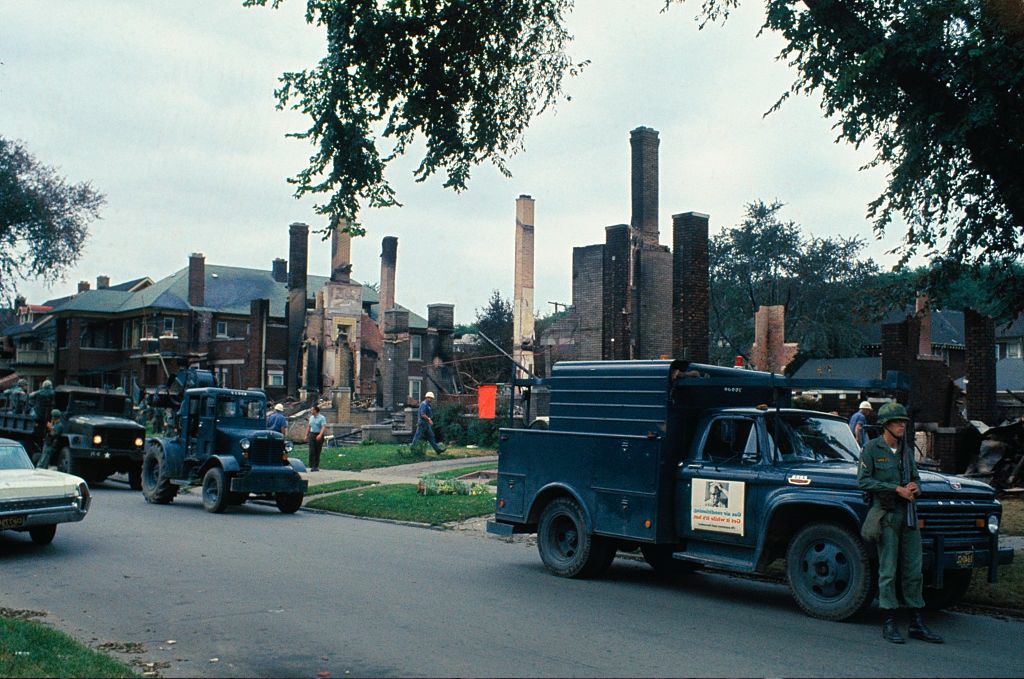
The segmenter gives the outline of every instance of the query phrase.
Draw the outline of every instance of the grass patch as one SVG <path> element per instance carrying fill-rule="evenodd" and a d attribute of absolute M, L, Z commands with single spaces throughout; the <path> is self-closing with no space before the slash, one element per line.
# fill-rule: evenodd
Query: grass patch
<path fill-rule="evenodd" d="M 442 480 L 456 478 L 460 476 L 474 472 L 486 470 L 497 470 L 497 462 L 492 463 L 481 464 L 433 473 L 429 475 L 435 478 Z"/>
<path fill-rule="evenodd" d="M 400 465 L 432 460 L 469 458 L 495 454 L 493 449 L 453 447 L 441 454 L 416 455 L 410 452 L 408 445 L 386 444 L 374 444 L 331 448 L 324 448 L 321 453 L 321 469 L 352 471 Z M 308 446 L 304 444 L 295 446 L 289 456 L 301 459 L 308 467 Z"/>
<path fill-rule="evenodd" d="M 1014 555 L 1014 560 L 1011 564 L 999 567 L 998 582 L 990 585 L 987 581 L 987 569 L 975 569 L 970 588 L 962 600 L 964 603 L 1024 610 L 1024 550 L 1017 549 Z"/>
<path fill-rule="evenodd" d="M 353 480 L 342 480 L 330 482 L 309 487 L 305 495 L 308 496 L 321 494 L 338 491 L 345 491 L 355 488 L 374 485 L 378 483 L 377 481 Z"/>
<path fill-rule="evenodd" d="M 138 677 L 131 668 L 103 654 L 85 646 L 66 634 L 31 620 L 0 618 L 0 677 Z"/>
<path fill-rule="evenodd" d="M 1001 498 L 1003 508 L 1000 531 L 1001 535 L 1024 535 L 1024 498 L 1019 497 Z"/>
<path fill-rule="evenodd" d="M 418 522 L 435 525 L 493 513 L 495 506 L 494 495 L 444 495 L 424 496 L 418 494 L 414 484 L 396 484 L 381 486 L 319 498 L 308 503 L 308 507 L 361 516 Z"/>

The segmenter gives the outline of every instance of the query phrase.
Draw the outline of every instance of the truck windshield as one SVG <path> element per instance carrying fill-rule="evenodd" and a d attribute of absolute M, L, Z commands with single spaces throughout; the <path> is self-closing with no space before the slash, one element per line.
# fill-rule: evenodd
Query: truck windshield
<path fill-rule="evenodd" d="M 774 458 L 783 462 L 832 461 L 846 461 L 855 462 L 859 457 L 859 449 L 848 426 L 845 422 L 808 413 L 784 412 L 778 415 L 772 413 L 766 417 L 766 428 Z M 774 443 L 777 435 L 778 443 Z"/>
<path fill-rule="evenodd" d="M 23 447 L 19 445 L 5 445 L 0 447 L 0 470 L 34 469 L 34 467 Z"/>
<path fill-rule="evenodd" d="M 117 416 L 124 416 L 126 409 L 126 396 L 114 394 L 105 394 L 82 392 L 73 392 L 68 395 L 66 409 L 73 414 L 103 414 Z M 58 408 L 60 408 L 59 402 L 63 399 L 58 399 Z"/>
<path fill-rule="evenodd" d="M 244 398 L 219 398 L 217 402 L 217 416 L 221 418 L 234 418 L 257 419 L 262 421 L 263 414 L 265 407 L 263 400 L 258 398 Z"/>

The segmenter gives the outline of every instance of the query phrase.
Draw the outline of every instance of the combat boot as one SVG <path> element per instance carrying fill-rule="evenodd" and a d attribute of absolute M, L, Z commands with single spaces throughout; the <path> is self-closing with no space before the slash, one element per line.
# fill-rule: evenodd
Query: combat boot
<path fill-rule="evenodd" d="M 904 644 L 905 642 L 897 627 L 895 616 L 891 613 L 887 613 L 883 627 L 883 637 L 886 641 L 897 644 Z"/>
<path fill-rule="evenodd" d="M 910 625 L 908 631 L 908 636 L 912 638 L 938 644 L 945 643 L 942 637 L 934 633 L 924 624 L 920 611 L 915 609 L 912 613 Z"/>

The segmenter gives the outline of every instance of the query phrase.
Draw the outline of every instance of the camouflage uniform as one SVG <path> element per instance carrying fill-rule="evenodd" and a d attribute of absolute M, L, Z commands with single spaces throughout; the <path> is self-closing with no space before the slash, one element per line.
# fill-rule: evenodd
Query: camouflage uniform
<path fill-rule="evenodd" d="M 44 442 L 43 453 L 36 467 L 44 469 L 48 467 L 55 451 L 55 448 L 61 436 L 63 427 L 60 410 L 54 409 L 51 412 L 50 422 L 52 423 L 48 428 L 48 432 Z"/>

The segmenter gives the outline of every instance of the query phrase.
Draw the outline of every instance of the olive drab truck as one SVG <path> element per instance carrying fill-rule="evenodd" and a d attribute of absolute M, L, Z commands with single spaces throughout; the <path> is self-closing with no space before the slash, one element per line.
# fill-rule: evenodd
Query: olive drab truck
<path fill-rule="evenodd" d="M 682 573 L 706 567 L 737 573 L 763 573 L 775 560 L 785 559 L 786 580 L 797 604 L 809 615 L 830 620 L 846 620 L 871 604 L 877 587 L 876 551 L 859 533 L 869 505 L 857 484 L 859 449 L 844 418 L 790 407 L 792 389 L 815 386 L 767 373 L 674 361 L 558 362 L 546 380 L 516 380 L 516 384 L 543 383 L 550 388 L 550 412 L 547 429 L 509 427 L 500 433 L 495 520 L 487 525 L 493 534 L 536 533 L 540 557 L 549 571 L 563 577 L 595 577 L 607 569 L 618 550 L 638 550 L 658 573 Z M 923 471 L 917 509 L 923 539 L 926 601 L 935 608 L 951 605 L 965 593 L 977 569 L 994 583 L 998 565 L 1012 561 L 1012 550 L 998 548 L 1001 506 L 990 486 L 964 478 Z M 906 391 L 906 377 L 891 372 L 885 381 L 863 380 L 852 388 Z"/>
<path fill-rule="evenodd" d="M 266 395 L 261 391 L 218 388 L 210 371 L 191 369 L 180 372 L 169 380 L 167 387 L 158 392 L 155 402 L 159 407 L 172 406 L 177 410 L 168 435 L 147 440 L 142 469 L 142 490 L 147 503 L 170 504 L 181 487 L 200 486 L 203 507 L 209 512 L 220 513 L 230 506 L 243 504 L 253 495 L 273 500 L 282 513 L 294 513 L 301 507 L 308 482 L 299 475 L 306 470 L 301 460 L 289 457 L 292 445 L 281 433 L 265 429 Z"/>

